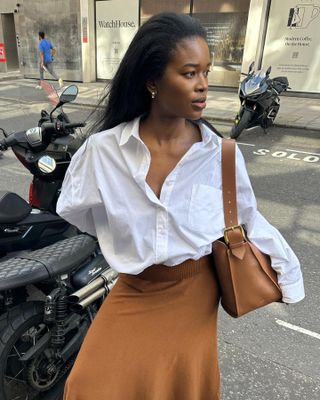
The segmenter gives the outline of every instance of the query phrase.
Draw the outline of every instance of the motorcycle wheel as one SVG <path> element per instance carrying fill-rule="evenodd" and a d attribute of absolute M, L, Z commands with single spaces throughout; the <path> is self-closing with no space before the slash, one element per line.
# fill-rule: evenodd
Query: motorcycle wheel
<path fill-rule="evenodd" d="M 230 137 L 234 139 L 238 138 L 243 130 L 246 128 L 250 120 L 251 120 L 252 114 L 250 111 L 246 110 L 245 109 L 242 115 L 238 124 L 234 124 L 231 131 Z"/>
<path fill-rule="evenodd" d="M 0 338 L 0 400 L 29 400 L 36 399 L 40 392 L 48 390 L 55 385 L 61 376 L 59 370 L 49 373 L 46 368 L 48 362 L 45 352 L 43 352 L 28 363 L 24 363 L 19 360 L 20 357 L 38 342 L 49 329 L 43 322 L 44 303 L 34 301 L 21 304 L 13 308 L 2 317 L 2 322 L 6 318 L 6 327 L 1 329 Z"/>

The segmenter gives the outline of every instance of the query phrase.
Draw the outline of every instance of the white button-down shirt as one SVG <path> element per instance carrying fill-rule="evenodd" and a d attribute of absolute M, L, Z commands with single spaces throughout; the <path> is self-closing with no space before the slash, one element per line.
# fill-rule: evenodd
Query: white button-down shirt
<path fill-rule="evenodd" d="M 110 266 L 119 272 L 137 274 L 152 264 L 164 264 L 171 267 L 189 259 L 198 259 L 212 252 L 211 243 L 223 236 L 224 224 L 221 173 L 221 139 L 210 131 L 206 126 L 200 124 L 202 141 L 194 144 L 180 160 L 164 182 L 159 200 L 147 183 L 146 178 L 151 161 L 150 152 L 139 136 L 139 117 L 128 123 L 123 123 L 112 129 L 98 133 L 90 137 L 75 154 L 67 171 L 57 207 L 58 214 L 81 230 L 97 237 L 103 254 Z M 239 223 L 245 225 L 249 239 L 262 251 L 270 256 L 273 268 L 277 271 L 284 301 L 290 303 L 297 302 L 304 297 L 303 281 L 298 259 L 282 236 L 257 210 L 256 202 L 241 152 L 237 148 L 237 185 L 238 217 Z"/>

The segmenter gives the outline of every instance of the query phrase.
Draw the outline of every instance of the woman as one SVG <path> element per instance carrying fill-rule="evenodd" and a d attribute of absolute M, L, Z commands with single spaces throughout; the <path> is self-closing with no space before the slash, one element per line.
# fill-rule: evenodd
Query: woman
<path fill-rule="evenodd" d="M 224 223 L 221 193 L 221 139 L 201 122 L 200 117 L 205 106 L 208 87 L 207 77 L 211 63 L 205 32 L 197 21 L 186 15 L 165 13 L 154 16 L 141 27 L 132 41 L 113 81 L 99 133 L 91 136 L 73 158 L 65 179 L 58 205 L 59 214 L 82 230 L 98 237 L 103 254 L 111 267 L 120 272 L 120 278 L 101 308 L 88 333 L 66 385 L 65 400 L 181 400 L 219 400 L 219 371 L 217 351 L 217 314 L 219 294 L 210 259 L 211 243 L 223 234 Z M 283 293 L 283 302 L 292 303 L 304 298 L 303 284 L 298 260 L 281 235 L 257 212 L 255 200 L 241 153 L 237 149 L 237 182 L 239 222 L 246 225 L 249 237 L 260 249 L 271 256 Z"/>

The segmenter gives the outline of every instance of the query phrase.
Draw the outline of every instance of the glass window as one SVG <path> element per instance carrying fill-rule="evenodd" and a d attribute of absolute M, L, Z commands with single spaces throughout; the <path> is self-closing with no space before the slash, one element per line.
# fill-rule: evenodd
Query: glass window
<path fill-rule="evenodd" d="M 141 25 L 150 17 L 155 14 L 166 11 L 169 11 L 190 14 L 190 0 L 141 0 Z"/>
<path fill-rule="evenodd" d="M 239 83 L 245 38 L 250 0 L 219 1 L 205 0 L 194 0 L 193 5 L 193 17 L 198 18 L 207 31 L 208 44 L 212 55 L 213 63 L 213 67 L 209 77 L 209 84 L 220 86 L 238 87 Z"/>

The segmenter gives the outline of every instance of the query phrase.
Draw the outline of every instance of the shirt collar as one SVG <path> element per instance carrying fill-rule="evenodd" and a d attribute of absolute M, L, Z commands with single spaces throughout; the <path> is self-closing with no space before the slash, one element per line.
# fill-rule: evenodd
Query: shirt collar
<path fill-rule="evenodd" d="M 213 147 L 211 148 L 215 148 L 218 146 L 220 138 L 208 127 L 203 123 L 199 123 L 199 125 L 202 137 L 202 142 L 203 146 L 207 146 L 205 145 L 209 144 Z"/>
<path fill-rule="evenodd" d="M 132 136 L 139 140 L 140 140 L 139 133 L 139 128 L 140 120 L 141 116 L 140 116 L 127 123 L 122 131 L 119 144 L 121 146 L 125 145 Z"/>

